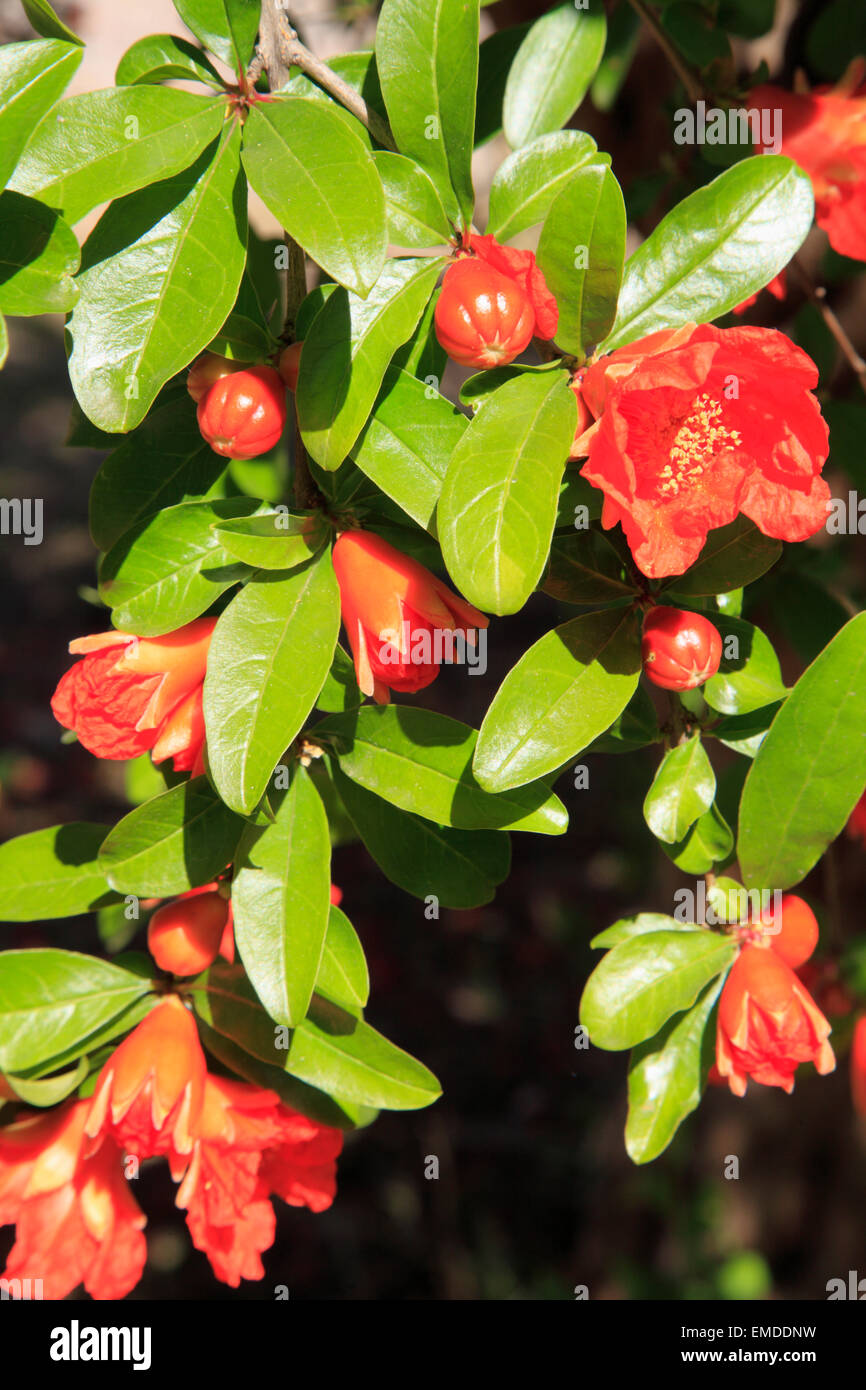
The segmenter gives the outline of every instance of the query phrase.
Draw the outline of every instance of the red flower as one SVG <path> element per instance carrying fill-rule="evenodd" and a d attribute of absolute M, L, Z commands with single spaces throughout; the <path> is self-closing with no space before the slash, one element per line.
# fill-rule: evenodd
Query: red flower
<path fill-rule="evenodd" d="M 759 109 L 780 110 L 782 123 L 781 153 L 796 161 L 812 181 L 816 207 L 816 221 L 826 232 L 833 248 L 841 254 L 866 261 L 866 84 L 863 80 L 864 60 L 858 57 L 835 87 L 823 86 L 807 94 L 792 93 L 768 84 L 756 88 L 750 93 L 749 105 Z"/>
<path fill-rule="evenodd" d="M 16 1224 L 16 1240 L 8 1259 L 3 1278 L 42 1280 L 42 1295 L 49 1300 L 63 1299 L 81 1282 L 94 1299 L 120 1299 L 138 1282 L 145 1262 L 144 1218 L 122 1173 L 120 1149 L 109 1139 L 104 1139 L 95 1150 L 86 1155 L 85 1126 L 90 1101 L 71 1101 L 55 1109 L 31 1114 L 0 1130 L 0 1225 Z"/>
<path fill-rule="evenodd" d="M 446 270 L 434 317 L 437 337 L 449 356 L 464 365 L 487 368 L 510 362 L 525 349 L 534 335 L 549 339 L 555 335 L 559 310 L 532 252 L 504 246 L 492 236 L 472 235 L 467 249 Z"/>
<path fill-rule="evenodd" d="M 766 931 L 776 925 L 770 913 L 757 925 L 744 928 L 740 935 L 745 941 L 723 987 L 719 1005 L 716 1054 L 716 1067 L 735 1095 L 743 1096 L 749 1077 L 761 1084 L 779 1086 L 789 1093 L 793 1090 L 795 1069 L 803 1062 L 813 1061 L 819 1073 L 825 1074 L 835 1069 L 835 1058 L 828 1040 L 831 1026 L 793 970 L 804 963 L 817 943 L 817 924 L 808 906 L 793 894 L 784 896 L 781 905 L 781 931 Z"/>
<path fill-rule="evenodd" d="M 363 693 L 374 697 L 378 703 L 388 703 L 390 690 L 416 692 L 435 680 L 442 658 L 440 636 L 437 649 L 436 634 L 464 631 L 466 641 L 475 642 L 474 629 L 487 627 L 489 619 L 452 591 L 417 561 L 405 555 L 371 532 L 342 532 L 334 547 L 333 561 L 340 589 L 343 620 L 354 657 L 357 680 Z"/>
<path fill-rule="evenodd" d="M 85 1132 L 94 1140 L 108 1134 L 132 1154 L 141 1157 L 170 1153 L 189 1154 L 198 1135 L 207 1067 L 193 1017 L 176 995 L 166 995 L 110 1056 L 99 1075 Z"/>
<path fill-rule="evenodd" d="M 856 1020 L 852 1041 L 850 1063 L 850 1076 L 853 1106 L 858 1115 L 866 1116 L 866 1015 L 862 1015 Z"/>
<path fill-rule="evenodd" d="M 697 559 L 711 529 L 729 524 L 742 511 L 767 535 L 791 541 L 805 540 L 825 523 L 830 492 L 820 473 L 828 451 L 828 432 L 812 390 L 819 376 L 810 358 L 779 332 L 755 327 L 727 329 L 688 325 L 680 329 L 662 331 L 614 352 L 586 370 L 581 390 L 590 412 L 597 417 L 578 444 L 588 457 L 581 473 L 605 493 L 602 522 L 607 529 L 621 521 L 637 565 L 651 579 L 681 574 Z"/>
<path fill-rule="evenodd" d="M 273 1242 L 276 1221 L 269 1197 L 273 1193 L 292 1205 L 321 1211 L 330 1206 L 336 1191 L 336 1159 L 342 1148 L 342 1132 L 312 1121 L 283 1105 L 275 1094 L 249 1084 L 208 1076 L 198 1136 L 177 1196 L 177 1205 L 187 1210 L 187 1223 L 195 1246 L 206 1254 L 218 1279 L 236 1288 L 242 1278 L 258 1279 L 264 1276 L 260 1256 Z"/>
<path fill-rule="evenodd" d="M 200 618 L 176 631 L 160 637 L 142 638 L 122 632 L 106 632 L 70 642 L 70 653 L 84 656 L 61 678 L 50 704 L 56 718 L 64 727 L 74 730 L 83 746 L 99 757 L 128 760 L 150 750 L 156 763 L 172 756 L 175 771 L 201 770 L 205 731 L 202 709 L 202 686 L 215 618 Z"/>

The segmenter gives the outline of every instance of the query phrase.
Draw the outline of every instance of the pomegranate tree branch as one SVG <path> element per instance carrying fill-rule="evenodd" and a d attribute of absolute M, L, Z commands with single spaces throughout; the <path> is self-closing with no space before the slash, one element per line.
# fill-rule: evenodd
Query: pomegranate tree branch
<path fill-rule="evenodd" d="M 628 0 L 645 26 L 649 29 L 685 88 L 690 101 L 694 103 L 702 97 L 702 88 L 698 79 L 686 64 L 665 32 L 654 13 L 640 0 Z"/>
<path fill-rule="evenodd" d="M 809 299 L 819 311 L 828 329 L 841 349 L 846 359 L 856 376 L 862 390 L 866 393 L 866 363 L 849 337 L 832 308 L 827 302 L 826 289 L 822 286 L 816 286 L 797 255 L 790 263 Z"/>

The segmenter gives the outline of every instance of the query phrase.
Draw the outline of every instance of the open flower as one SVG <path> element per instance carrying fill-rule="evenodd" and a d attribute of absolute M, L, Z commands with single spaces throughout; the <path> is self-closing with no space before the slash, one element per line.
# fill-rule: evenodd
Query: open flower
<path fill-rule="evenodd" d="M 765 535 L 790 541 L 804 541 L 825 523 L 830 492 L 820 474 L 828 452 L 828 430 L 813 392 L 819 374 L 811 359 L 780 332 L 756 327 L 724 329 L 690 324 L 678 329 L 658 332 L 605 356 L 585 372 L 580 391 L 594 420 L 574 450 L 588 458 L 581 473 L 605 493 L 602 522 L 607 529 L 621 522 L 637 566 L 651 579 L 681 574 L 697 559 L 710 530 L 732 522 L 740 512 L 751 518 Z"/>
<path fill-rule="evenodd" d="M 272 1245 L 276 1222 L 269 1195 L 278 1195 L 289 1204 L 321 1211 L 331 1205 L 336 1191 L 336 1159 L 342 1149 L 342 1132 L 304 1117 L 281 1103 L 274 1093 L 249 1084 L 208 1075 L 197 1139 L 177 1196 L 177 1205 L 187 1211 L 187 1224 L 195 1246 L 206 1254 L 218 1279 L 236 1288 L 242 1278 L 259 1279 L 264 1275 L 260 1254 Z"/>
<path fill-rule="evenodd" d="M 465 641 L 475 644 L 475 629 L 488 627 L 488 619 L 420 564 L 371 532 L 343 532 L 334 546 L 333 561 L 339 585 L 343 621 L 353 653 L 358 684 L 364 694 L 373 696 L 379 704 L 389 702 L 389 689 L 414 692 L 426 687 L 436 678 L 444 653 L 441 633 L 463 633 Z"/>
<path fill-rule="evenodd" d="M 716 1055 L 716 1069 L 735 1095 L 744 1095 L 749 1077 L 761 1084 L 780 1087 L 789 1093 L 793 1090 L 795 1069 L 803 1062 L 813 1061 L 819 1073 L 825 1074 L 835 1069 L 835 1056 L 828 1040 L 832 1027 L 794 971 L 808 959 L 817 944 L 818 928 L 814 915 L 803 900 L 794 895 L 783 896 L 779 922 L 770 913 L 752 927 L 744 928 L 740 935 L 745 941 L 724 985 L 719 1004 Z"/>
<path fill-rule="evenodd" d="M 42 1281 L 42 1295 L 49 1300 L 63 1299 L 81 1282 L 94 1299 L 120 1299 L 138 1282 L 145 1262 L 144 1216 L 136 1204 L 122 1170 L 120 1148 L 108 1137 L 89 1153 L 84 1129 L 91 1102 L 71 1101 L 54 1109 L 30 1114 L 0 1129 L 0 1225 L 15 1223 L 17 1236 L 2 1277 Z"/>
<path fill-rule="evenodd" d="M 160 637 L 144 638 L 121 632 L 100 633 L 71 642 L 70 653 L 84 656 L 60 680 L 51 702 L 54 715 L 64 727 L 74 730 L 83 746 L 99 757 L 128 760 L 150 750 L 156 763 L 172 756 L 175 771 L 201 771 L 205 732 L 201 697 L 208 650 L 216 618 L 200 618 L 176 631 Z"/>
<path fill-rule="evenodd" d="M 206 1065 L 194 1018 L 176 995 L 165 995 L 110 1056 L 99 1075 L 85 1132 L 94 1140 L 108 1133 L 124 1148 L 140 1158 L 172 1151 L 186 1155 L 192 1151 L 202 1110 Z"/>
<path fill-rule="evenodd" d="M 791 93 L 769 84 L 756 87 L 749 95 L 749 107 L 782 111 L 781 153 L 793 159 L 810 177 L 814 191 L 816 221 L 826 232 L 832 246 L 839 254 L 866 261 L 866 83 L 863 79 L 866 65 L 861 57 L 854 60 L 840 82 L 833 87 L 822 86 L 807 94 Z"/>

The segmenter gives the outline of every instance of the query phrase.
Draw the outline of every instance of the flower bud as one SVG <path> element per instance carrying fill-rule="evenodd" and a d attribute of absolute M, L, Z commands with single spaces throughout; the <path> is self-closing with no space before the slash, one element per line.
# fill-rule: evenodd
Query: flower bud
<path fill-rule="evenodd" d="M 535 328 L 535 312 L 528 296 L 516 282 L 478 258 L 471 257 L 455 261 L 446 272 L 434 316 L 436 334 L 441 345 L 452 359 L 466 366 L 488 368 L 509 363 L 529 345 Z"/>
<path fill-rule="evenodd" d="M 215 452 L 229 458 L 251 458 L 267 452 L 274 447 L 281 437 L 286 417 L 285 385 L 278 372 L 271 367 L 259 365 L 221 377 L 199 401 L 197 419 L 202 435 Z"/>
<path fill-rule="evenodd" d="M 199 357 L 190 368 L 187 379 L 187 390 L 194 401 L 198 403 L 217 381 L 226 376 L 236 373 L 243 365 L 226 357 L 207 352 Z"/>
<path fill-rule="evenodd" d="M 214 891 L 190 897 L 182 897 L 158 909 L 150 920 L 147 937 L 149 950 L 160 968 L 180 976 L 197 975 L 212 964 L 218 954 L 228 916 L 229 905 L 219 892 Z"/>
<path fill-rule="evenodd" d="M 704 616 L 666 606 L 650 609 L 645 618 L 641 647 L 643 671 L 653 683 L 663 689 L 681 691 L 694 688 L 702 684 L 718 671 L 722 653 L 722 641 L 719 631 Z"/>
<path fill-rule="evenodd" d="M 289 390 L 294 393 L 297 388 L 300 361 L 303 344 L 302 342 L 294 342 L 285 348 L 281 353 L 278 364 L 278 371 Z"/>

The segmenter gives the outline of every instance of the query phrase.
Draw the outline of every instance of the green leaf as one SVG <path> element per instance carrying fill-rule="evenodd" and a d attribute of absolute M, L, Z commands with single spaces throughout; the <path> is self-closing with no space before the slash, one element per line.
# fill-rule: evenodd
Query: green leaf
<path fill-rule="evenodd" d="M 245 823 L 222 803 L 203 775 L 181 783 L 131 811 L 108 834 L 100 851 L 99 864 L 111 886 L 121 893 L 134 893 L 142 897 L 169 897 L 208 883 L 230 863 Z"/>
<path fill-rule="evenodd" d="M 220 545 L 231 555 L 254 568 L 286 570 L 307 562 L 321 549 L 326 540 L 327 530 L 320 511 L 294 515 L 285 508 L 255 516 L 216 523 L 213 528 Z"/>
<path fill-rule="evenodd" d="M 386 250 L 385 197 L 381 179 L 368 149 L 354 131 L 324 103 L 299 97 L 282 97 L 278 100 L 253 106 L 244 128 L 243 163 L 251 185 L 285 229 L 332 278 L 361 297 L 368 295 L 384 268 Z"/>
<path fill-rule="evenodd" d="M 440 196 L 428 174 L 418 164 L 402 155 L 386 151 L 375 151 L 373 157 L 384 186 L 389 239 L 396 246 L 408 248 L 422 248 L 434 246 L 449 240 L 454 233 Z"/>
<path fill-rule="evenodd" d="M 332 768 L 333 781 L 351 821 L 369 853 L 390 881 L 422 901 L 434 894 L 442 907 L 465 908 L 480 906 L 492 901 L 497 885 L 506 879 L 510 865 L 510 846 L 508 836 L 498 831 L 463 831 L 437 825 L 418 816 L 401 811 L 343 775 L 336 764 Z"/>
<path fill-rule="evenodd" d="M 232 894 L 236 942 L 247 973 L 265 1009 L 276 1022 L 295 1027 L 305 1017 L 320 968 L 330 910 L 330 843 L 327 817 L 320 797 L 303 766 L 294 766 L 289 787 L 276 807 L 273 822 L 263 827 L 250 825 L 244 833 L 236 855 Z"/>
<path fill-rule="evenodd" d="M 0 1072 L 17 1073 L 62 1053 L 121 1014 L 130 1005 L 150 991 L 153 982 L 118 966 L 80 953 L 51 949 L 33 949 L 3 952 L 0 974 Z"/>
<path fill-rule="evenodd" d="M 446 716 L 413 706 L 366 707 L 329 718 L 316 726 L 317 740 L 332 745 L 342 771 L 355 782 L 402 809 L 439 824 L 470 830 L 493 829 L 517 829 L 549 834 L 563 834 L 568 820 L 563 805 L 543 782 L 499 795 L 487 794 L 474 778 L 471 765 L 477 735 L 474 730 Z"/>
<path fill-rule="evenodd" d="M 201 49 L 182 38 L 167 34 L 158 34 L 145 37 L 135 42 L 123 55 L 116 70 L 115 81 L 118 86 L 154 83 L 177 79 L 197 80 L 220 90 L 223 85 L 218 73 Z"/>
<path fill-rule="evenodd" d="M 348 918 L 336 905 L 331 905 L 321 962 L 316 983 L 317 992 L 352 1012 L 363 1007 L 369 998 L 369 973 L 361 941 Z"/>
<path fill-rule="evenodd" d="M 792 161 L 781 155 L 761 155 L 743 160 L 680 202 L 627 261 L 614 326 L 603 346 L 606 352 L 662 328 L 673 328 L 687 322 L 701 323 L 716 319 L 767 284 L 790 261 L 811 228 L 814 206 L 811 181 Z"/>
<path fill-rule="evenodd" d="M 804 877 L 843 828 L 866 783 L 866 614 L 862 613 L 850 620 L 802 675 L 775 718 L 748 772 L 740 805 L 738 855 L 744 882 L 749 888 L 786 889 Z"/>
<path fill-rule="evenodd" d="M 257 362 L 271 354 L 275 346 L 274 340 L 263 325 L 239 313 L 232 313 L 228 317 L 218 333 L 208 345 L 208 350 L 237 362 Z"/>
<path fill-rule="evenodd" d="M 224 62 L 237 74 L 239 68 L 245 70 L 251 58 L 257 34 L 260 12 L 260 0 L 175 0 L 175 7 L 186 25 L 200 42 Z"/>
<path fill-rule="evenodd" d="M 218 533 L 212 526 L 221 519 L 247 515 L 258 506 L 253 498 L 233 498 L 224 500 L 186 503 L 163 509 L 126 532 L 101 561 L 98 591 L 112 611 L 116 628 L 143 636 L 157 636 L 177 629 L 204 613 L 219 595 L 243 578 L 246 572 L 234 556 L 222 547 Z"/>
<path fill-rule="evenodd" d="M 577 604 L 605 603 L 629 598 L 637 592 L 635 584 L 619 554 L 605 535 L 596 530 L 573 531 L 555 537 L 551 548 L 550 561 L 543 587 L 546 592 L 559 601 Z"/>
<path fill-rule="evenodd" d="M 713 614 L 711 619 L 723 638 L 723 654 L 718 674 L 705 683 L 702 693 L 708 704 L 720 713 L 731 715 L 748 713 L 784 698 L 787 692 L 775 651 L 763 632 L 749 623 L 723 614 Z"/>
<path fill-rule="evenodd" d="M 364 697 L 357 684 L 353 662 L 341 646 L 336 645 L 331 669 L 316 699 L 316 707 L 319 711 L 338 713 L 358 707 L 363 701 Z"/>
<path fill-rule="evenodd" d="M 83 410 L 96 425 L 110 431 L 128 431 L 141 422 L 162 386 L 204 348 L 224 322 L 234 303 L 246 258 L 246 192 L 239 165 L 239 132 L 236 126 L 183 173 L 112 203 L 84 245 L 82 270 L 77 280 L 81 296 L 69 323 L 72 345 L 69 366 L 73 389 Z"/>
<path fill-rule="evenodd" d="M 251 812 L 265 791 L 278 759 L 302 728 L 330 669 L 340 625 L 339 593 L 329 551 L 307 565 L 288 574 L 262 572 L 236 596 L 220 618 L 212 638 L 204 689 L 204 708 L 211 775 L 224 800 L 237 811 Z"/>
<path fill-rule="evenodd" d="M 605 733 L 588 745 L 586 752 L 616 754 L 642 748 L 662 739 L 655 708 L 644 686 L 639 684 L 625 708 Z"/>
<path fill-rule="evenodd" d="M 735 716 L 721 719 L 708 732 L 729 748 L 745 757 L 754 758 L 765 737 L 772 722 L 781 706 L 781 701 L 741 716 Z"/>
<path fill-rule="evenodd" d="M 32 41 L 4 45 L 0 50 L 0 186 L 6 185 L 31 134 L 62 93 L 82 60 L 84 50 L 79 46 L 50 37 L 47 41 Z"/>
<path fill-rule="evenodd" d="M 614 320 L 625 255 L 626 215 L 622 193 L 610 168 L 592 162 L 579 169 L 556 198 L 544 222 L 538 248 L 538 263 L 560 308 L 559 321 L 555 337 L 560 347 L 581 357 L 605 336 Z"/>
<path fill-rule="evenodd" d="M 185 391 L 155 407 L 142 424 L 118 445 L 103 463 L 93 482 L 90 495 L 90 529 L 95 546 L 107 552 L 126 532 L 135 528 L 146 518 L 181 503 L 204 498 L 226 470 L 227 460 L 218 454 L 203 440 L 197 423 L 195 405 Z"/>
<path fill-rule="evenodd" d="M 317 464 L 330 471 L 337 469 L 352 449 L 373 407 L 394 350 L 408 339 L 417 324 L 441 270 L 441 261 L 422 259 L 391 260 L 365 300 L 342 288 L 331 295 L 313 322 L 304 341 L 296 398 L 299 423 L 305 444 Z"/>
<path fill-rule="evenodd" d="M 32 1078 L 18 1077 L 7 1073 L 3 1079 L 19 1099 L 29 1105 L 40 1107 L 49 1107 L 60 1103 L 75 1091 L 88 1074 L 89 1068 L 87 1057 L 82 1057 L 71 1070 L 58 1075 L 41 1078 Z"/>
<path fill-rule="evenodd" d="M 36 32 L 48 38 L 66 40 L 83 48 L 85 42 L 75 34 L 69 27 L 60 20 L 53 8 L 46 0 L 22 0 L 22 4 L 26 14 L 32 26 Z"/>
<path fill-rule="evenodd" d="M 447 471 L 438 508 L 438 526 L 445 563 L 458 589 L 478 608 L 500 614 L 517 612 L 525 603 L 541 578 L 547 560 L 555 522 L 560 483 L 576 426 L 576 404 L 566 371 L 523 374 L 503 385 L 470 424 L 455 448 Z"/>
<path fill-rule="evenodd" d="M 474 203 L 471 168 L 474 132 L 479 43 L 479 9 L 477 0 L 385 0 L 378 20 L 375 51 L 379 77 L 391 127 L 399 151 L 417 162 L 430 176 L 450 215 L 458 212 L 465 228 L 471 226 Z"/>
<path fill-rule="evenodd" d="M 504 126 L 506 137 L 513 147 L 525 146 L 540 135 L 558 129 L 566 124 L 581 103 L 603 55 L 606 33 L 604 8 L 600 0 L 590 0 L 586 8 L 577 9 L 572 0 L 566 0 L 536 21 L 524 39 L 509 71 L 504 100 Z"/>
<path fill-rule="evenodd" d="M 438 390 L 432 382 L 425 383 L 401 368 L 392 366 L 387 371 L 369 419 L 351 449 L 351 456 L 359 468 L 418 524 L 435 533 L 435 512 L 449 460 L 467 426 L 467 419 Z"/>
<path fill-rule="evenodd" d="M 696 876 L 710 872 L 715 866 L 728 860 L 734 848 L 734 835 L 715 801 L 708 811 L 698 818 L 680 842 L 662 846 L 668 855 L 682 872 Z"/>
<path fill-rule="evenodd" d="M 519 25 L 495 31 L 481 43 L 479 51 L 479 66 L 475 129 L 475 145 L 480 146 L 501 132 L 502 126 L 504 96 L 509 70 L 524 38 L 530 28 L 530 23 L 526 22 Z"/>
<path fill-rule="evenodd" d="M 658 1036 L 639 1045 L 630 1058 L 628 1080 L 629 1107 L 625 1133 L 626 1150 L 634 1163 L 649 1163 L 667 1148 L 680 1124 L 699 1104 L 705 1082 L 704 1043 L 706 1029 L 721 987 L 720 982 L 709 986 L 691 1009 L 670 1021 Z"/>
<path fill-rule="evenodd" d="M 735 590 L 757 579 L 774 565 L 783 552 L 781 542 L 763 535 L 753 523 L 741 515 L 734 522 L 711 531 L 698 559 L 685 574 L 665 582 L 661 589 L 670 597 L 694 597 L 713 596 Z"/>
<path fill-rule="evenodd" d="M 487 231 L 504 242 L 544 219 L 555 200 L 570 182 L 577 170 L 589 162 L 608 161 L 610 156 L 598 154 L 596 143 L 587 133 L 569 130 L 551 132 L 514 151 L 499 166 L 491 184 Z"/>
<path fill-rule="evenodd" d="M 669 915 L 657 913 L 643 913 L 619 920 L 590 940 L 590 946 L 594 948 L 608 948 L 637 936 L 660 931 L 675 931 L 679 930 L 694 931 L 698 929 L 695 923 L 682 923 Z"/>
<path fill-rule="evenodd" d="M 580 1004 L 580 1020 L 589 1033 L 591 1044 L 606 1050 L 623 1050 L 653 1037 L 671 1016 L 691 1007 L 705 986 L 732 963 L 738 947 L 735 941 L 700 928 L 693 930 L 643 932 L 620 943 L 606 954 L 587 982 Z"/>
<path fill-rule="evenodd" d="M 442 1091 L 431 1072 L 350 1012 L 316 995 L 308 1017 L 292 1032 L 288 1052 L 281 1048 L 272 1021 L 261 1007 L 242 969 L 219 962 L 209 970 L 204 988 L 193 993 L 196 1010 L 212 1028 L 240 1043 L 252 1056 L 272 1065 L 281 1066 L 290 1074 L 337 1097 L 390 1110 L 415 1109 L 431 1104 Z"/>
<path fill-rule="evenodd" d="M 185 171 L 222 130 L 225 114 L 225 104 L 212 97 L 162 87 L 117 87 L 75 95 L 59 103 L 42 122 L 29 143 L 10 185 L 59 211 L 73 225 L 94 207 Z"/>
<path fill-rule="evenodd" d="M 550 631 L 529 648 L 505 678 L 488 709 L 479 734 L 473 769 L 481 785 L 492 791 L 513 788 L 555 771 L 605 731 L 622 711 L 635 691 L 640 673 L 638 622 L 633 610 L 610 610 L 580 616 Z"/>
<path fill-rule="evenodd" d="M 0 311 L 17 317 L 70 310 L 78 298 L 78 291 L 72 278 L 79 264 L 80 254 L 77 241 L 71 229 L 54 211 L 31 199 L 10 191 L 0 194 Z"/>
<path fill-rule="evenodd" d="M 716 778 L 698 733 L 667 751 L 658 768 L 644 802 L 643 813 L 647 824 L 657 838 L 669 844 L 681 841 L 695 821 L 711 807 L 715 795 Z"/>
<path fill-rule="evenodd" d="M 9 922 L 43 920 L 71 916 L 92 910 L 112 898 L 103 868 L 97 861 L 99 849 L 106 835 L 106 826 L 81 822 L 42 829 L 16 837 L 0 846 L 0 879 L 3 889 L 0 905 L 0 920 Z"/>

